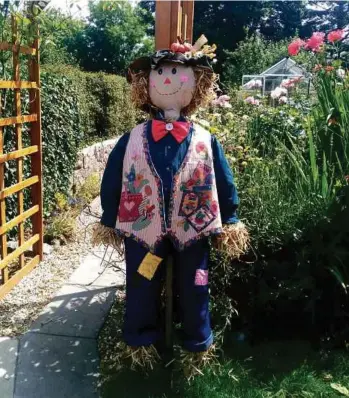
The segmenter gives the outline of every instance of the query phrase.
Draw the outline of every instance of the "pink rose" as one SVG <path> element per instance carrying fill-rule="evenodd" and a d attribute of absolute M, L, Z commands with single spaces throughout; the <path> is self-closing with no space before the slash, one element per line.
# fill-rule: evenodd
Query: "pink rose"
<path fill-rule="evenodd" d="M 305 42 L 299 38 L 298 38 L 291 42 L 288 47 L 288 51 L 289 55 L 294 56 L 298 55 L 298 54 L 301 49 L 305 44 Z"/>
<path fill-rule="evenodd" d="M 256 106 L 260 105 L 260 100 L 256 99 L 252 96 L 247 97 L 244 101 L 244 102 L 252 105 L 256 105 Z"/>
<path fill-rule="evenodd" d="M 325 33 L 319 32 L 314 32 L 312 36 L 306 41 L 305 48 L 308 49 L 309 49 L 315 52 L 319 52 L 321 49 L 322 44 L 323 46 L 325 35 Z"/>
<path fill-rule="evenodd" d="M 338 29 L 333 31 L 328 34 L 327 38 L 329 42 L 333 43 L 342 39 L 343 39 L 344 35 L 344 31 L 340 29 Z"/>

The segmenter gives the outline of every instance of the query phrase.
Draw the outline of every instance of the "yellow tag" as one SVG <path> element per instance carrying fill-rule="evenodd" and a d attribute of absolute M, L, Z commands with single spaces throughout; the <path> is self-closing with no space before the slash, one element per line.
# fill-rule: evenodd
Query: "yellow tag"
<path fill-rule="evenodd" d="M 144 258 L 138 269 L 138 273 L 140 274 L 149 280 L 151 280 L 153 277 L 159 265 L 163 259 L 159 257 L 148 252 L 146 256 Z"/>

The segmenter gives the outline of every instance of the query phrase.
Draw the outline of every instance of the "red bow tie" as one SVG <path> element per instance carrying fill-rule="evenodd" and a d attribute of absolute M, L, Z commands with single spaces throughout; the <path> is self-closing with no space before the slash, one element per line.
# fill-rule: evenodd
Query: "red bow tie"
<path fill-rule="evenodd" d="M 155 142 L 159 141 L 169 133 L 171 133 L 178 143 L 181 143 L 187 136 L 189 132 L 190 126 L 190 122 L 168 122 L 153 120 L 152 123 L 152 135 Z"/>

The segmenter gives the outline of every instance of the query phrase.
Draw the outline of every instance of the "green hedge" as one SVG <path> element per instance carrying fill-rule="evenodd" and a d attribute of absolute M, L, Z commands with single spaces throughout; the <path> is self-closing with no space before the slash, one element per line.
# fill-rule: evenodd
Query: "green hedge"
<path fill-rule="evenodd" d="M 134 108 L 130 100 L 129 91 L 129 85 L 124 77 L 100 72 L 94 73 L 84 72 L 76 68 L 64 65 L 57 66 L 45 66 L 45 70 L 52 74 L 68 76 L 78 93 L 78 100 L 81 128 L 83 136 L 80 144 L 81 148 L 91 142 L 97 141 L 122 134 L 134 127 L 137 122 L 142 118 L 142 114 Z"/>
<path fill-rule="evenodd" d="M 66 77 L 43 72 L 41 76 L 42 122 L 43 169 L 44 214 L 48 215 L 54 204 L 54 197 L 57 192 L 68 193 L 72 174 L 76 160 L 79 144 L 82 138 L 78 101 L 78 93 L 72 85 L 70 80 Z M 6 163 L 5 169 L 5 186 L 16 184 L 16 161 Z M 13 126 L 5 128 L 4 140 L 6 152 L 13 150 L 15 143 L 15 132 Z M 7 218 L 11 219 L 17 215 L 17 196 L 13 195 L 6 200 L 6 207 Z M 6 115 L 12 115 L 13 91 L 6 91 Z M 23 146 L 30 145 L 28 125 L 23 125 Z M 24 177 L 28 178 L 30 174 L 30 157 L 24 157 Z M 25 209 L 31 205 L 29 188 L 23 192 L 25 196 L 24 203 Z M 28 92 L 23 97 L 23 110 L 28 109 Z"/>
<path fill-rule="evenodd" d="M 54 195 L 59 192 L 67 194 L 70 188 L 71 178 L 76 162 L 79 145 L 83 137 L 81 129 L 81 117 L 79 113 L 79 97 L 78 92 L 67 77 L 45 72 L 41 76 L 42 90 L 42 129 L 43 151 L 43 175 L 44 209 L 46 214 L 50 212 L 55 202 Z"/>
<path fill-rule="evenodd" d="M 44 67 L 41 76 L 43 163 L 44 213 L 47 217 L 55 207 L 55 197 L 57 193 L 69 194 L 70 187 L 78 150 L 92 142 L 119 135 L 131 129 L 140 120 L 141 114 L 132 107 L 129 95 L 129 88 L 125 78 L 118 76 L 101 73 L 86 73 L 75 68 L 63 66 Z M 13 160 L 5 165 L 5 182 L 8 186 L 16 183 L 16 164 Z M 14 127 L 5 127 L 5 152 L 15 150 L 15 136 Z M 17 215 L 16 197 L 12 196 L 6 200 L 7 208 L 7 218 L 11 219 Z M 3 116 L 12 116 L 13 91 L 7 89 L 6 96 L 6 108 Z M 23 127 L 23 146 L 30 145 L 28 126 Z M 30 157 L 26 157 L 24 163 L 24 177 L 30 176 Z M 28 188 L 25 192 L 25 209 L 30 207 L 30 193 Z M 22 97 L 23 113 L 28 109 L 28 94 Z"/>

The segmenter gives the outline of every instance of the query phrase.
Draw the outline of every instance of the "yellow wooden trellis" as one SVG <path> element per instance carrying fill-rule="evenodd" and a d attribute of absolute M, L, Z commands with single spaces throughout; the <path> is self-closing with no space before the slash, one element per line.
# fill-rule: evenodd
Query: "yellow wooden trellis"
<path fill-rule="evenodd" d="M 14 116 L 0 119 L 0 269 L 1 273 L 0 282 L 0 299 L 6 294 L 43 259 L 43 215 L 42 192 L 42 158 L 41 125 L 40 76 L 39 49 L 39 34 L 37 25 L 34 21 L 30 22 L 35 24 L 35 39 L 31 46 L 24 46 L 19 44 L 16 17 L 12 16 L 12 43 L 0 42 L 0 51 L 8 51 L 12 53 L 13 65 L 12 81 L 0 81 L 0 90 L 7 89 L 14 89 Z M 16 150 L 4 154 L 4 126 L 15 126 L 15 134 Z M 17 166 L 17 183 L 7 188 L 4 171 L 5 163 L 15 159 Z M 11 220 L 7 220 L 5 198 L 17 194 L 17 201 L 18 215 Z M 18 247 L 13 252 L 8 253 L 7 233 L 14 227 L 18 227 Z M 28 71 L 29 81 L 20 81 L 20 54 L 28 55 Z M 29 90 L 30 114 L 26 115 L 21 115 L 21 90 Z M 30 123 L 30 146 L 23 148 L 22 137 L 22 127 L 23 123 Z M 31 177 L 23 179 L 23 156 L 31 156 Z M 31 207 L 24 212 L 24 203 L 23 191 L 26 187 L 31 190 Z M 31 237 L 25 239 L 24 222 L 31 217 L 32 225 Z M 32 247 L 32 256 L 27 259 L 24 253 Z M 2 114 L 3 98 L 0 91 L 0 115 Z M 11 273 L 11 267 L 17 262 L 16 270 Z"/>

